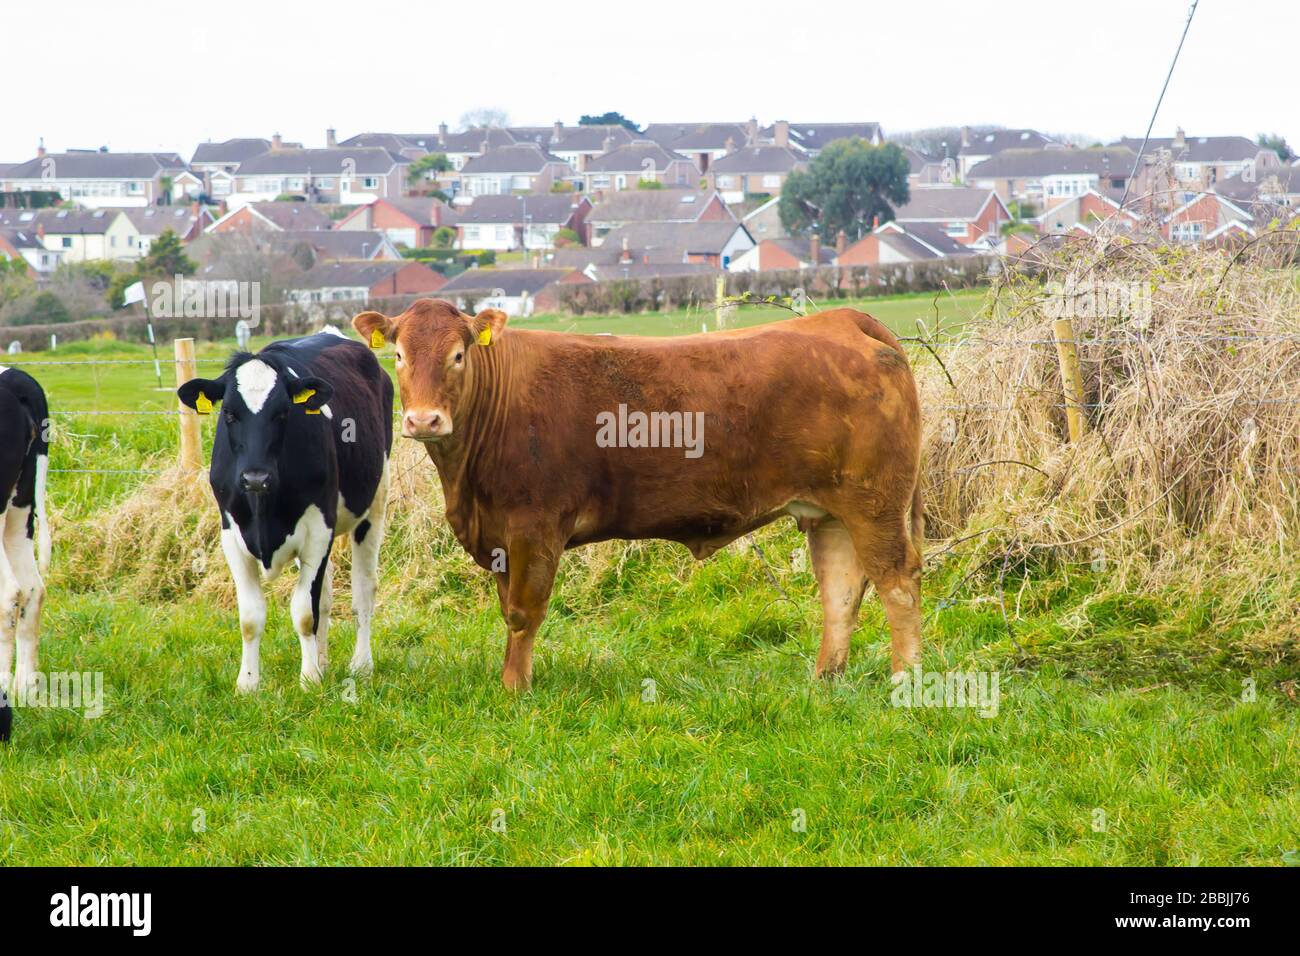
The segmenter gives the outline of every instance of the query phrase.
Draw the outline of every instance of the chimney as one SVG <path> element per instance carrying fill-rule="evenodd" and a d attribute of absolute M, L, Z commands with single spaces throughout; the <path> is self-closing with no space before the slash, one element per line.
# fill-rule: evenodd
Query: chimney
<path fill-rule="evenodd" d="M 490 147 L 489 143 L 489 139 L 485 136 L 480 145 L 480 153 L 484 153 L 488 152 Z"/>
<path fill-rule="evenodd" d="M 758 123 L 756 117 L 752 117 L 745 126 L 745 130 L 747 139 L 747 145 L 755 144 L 758 134 Z"/>
<path fill-rule="evenodd" d="M 963 126 L 960 129 L 961 145 L 964 149 L 971 145 L 971 128 L 968 126 Z"/>
<path fill-rule="evenodd" d="M 327 128 L 325 132 L 325 142 L 327 148 L 333 148 L 337 147 L 336 132 L 335 128 Z"/>
<path fill-rule="evenodd" d="M 622 239 L 622 247 L 619 260 L 620 264 L 628 264 L 632 262 L 632 256 L 631 256 L 628 244 L 628 239 L 625 235 Z"/>
<path fill-rule="evenodd" d="M 1182 151 L 1186 146 L 1185 131 L 1180 125 L 1176 130 L 1172 145 L 1175 151 Z"/>
<path fill-rule="evenodd" d="M 602 152 L 608 152 L 612 150 L 613 146 L 613 140 L 611 135 L 607 133 L 602 142 Z"/>
<path fill-rule="evenodd" d="M 789 123 L 785 120 L 777 120 L 774 126 L 774 142 L 776 146 L 783 147 L 788 147 L 789 141 Z"/>
<path fill-rule="evenodd" d="M 729 136 L 725 142 L 725 150 L 728 155 L 736 151 L 736 142 L 734 137 Z"/>
<path fill-rule="evenodd" d="M 38 143 L 38 147 L 36 153 L 37 158 L 44 158 L 46 155 L 46 149 L 44 144 L 43 137 L 41 137 Z"/>
<path fill-rule="evenodd" d="M 842 228 L 837 234 L 835 248 L 837 257 L 842 256 L 846 250 L 847 246 L 847 237 L 845 232 Z"/>
<path fill-rule="evenodd" d="M 809 257 L 812 267 L 817 268 L 820 264 L 821 239 L 819 235 L 814 234 L 810 240 Z"/>
<path fill-rule="evenodd" d="M 552 138 L 552 143 L 558 142 L 562 138 L 563 128 L 562 120 L 556 120 L 553 125 Z"/>
<path fill-rule="evenodd" d="M 272 150 L 277 151 L 281 149 L 283 144 L 281 134 L 277 132 L 273 134 L 272 141 Z"/>
<path fill-rule="evenodd" d="M 446 145 L 448 130 L 448 125 L 444 122 L 440 122 L 438 129 L 438 139 L 439 145 L 444 146 Z"/>

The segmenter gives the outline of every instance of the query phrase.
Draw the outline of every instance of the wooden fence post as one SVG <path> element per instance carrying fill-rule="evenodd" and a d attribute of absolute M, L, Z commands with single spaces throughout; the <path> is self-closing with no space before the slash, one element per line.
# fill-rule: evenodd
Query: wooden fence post
<path fill-rule="evenodd" d="M 715 286 L 715 328 L 720 329 L 724 327 L 725 313 L 726 306 L 724 301 L 726 292 L 726 280 L 724 274 L 719 274 L 716 279 Z"/>
<path fill-rule="evenodd" d="M 1070 317 L 1054 320 L 1053 328 L 1059 363 L 1070 439 L 1071 443 L 1078 443 L 1086 430 L 1086 418 L 1084 414 L 1083 400 L 1084 396 L 1082 378 L 1074 327 Z"/>
<path fill-rule="evenodd" d="M 183 404 L 178 399 L 180 436 L 180 454 L 179 461 L 182 471 L 198 476 L 202 466 L 201 451 L 200 425 L 197 413 Z M 179 338 L 174 341 L 177 387 L 196 377 L 195 342 L 194 338 Z"/>

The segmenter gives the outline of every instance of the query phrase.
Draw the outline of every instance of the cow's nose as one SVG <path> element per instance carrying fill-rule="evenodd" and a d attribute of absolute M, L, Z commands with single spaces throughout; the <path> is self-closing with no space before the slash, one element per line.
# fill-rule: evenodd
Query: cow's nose
<path fill-rule="evenodd" d="M 405 413 L 403 417 L 403 436 L 420 440 L 426 440 L 447 435 L 451 433 L 451 424 L 444 414 L 438 411 L 417 411 L 413 410 Z"/>
<path fill-rule="evenodd" d="M 241 478 L 241 487 L 245 492 L 256 495 L 262 495 L 266 493 L 269 487 L 270 475 L 266 470 L 249 470 L 242 473 Z"/>

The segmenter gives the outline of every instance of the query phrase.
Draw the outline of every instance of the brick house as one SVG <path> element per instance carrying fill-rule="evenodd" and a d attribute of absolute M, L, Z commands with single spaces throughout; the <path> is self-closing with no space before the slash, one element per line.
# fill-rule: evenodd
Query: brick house
<path fill-rule="evenodd" d="M 609 232 L 627 224 L 643 222 L 690 222 L 735 221 L 734 216 L 715 190 L 706 190 L 667 188 L 656 190 L 633 190 L 605 193 L 595 202 L 586 218 L 587 229 L 585 238 L 588 245 L 599 246 Z"/>
<path fill-rule="evenodd" d="M 251 202 L 231 210 L 210 225 L 206 231 L 217 234 L 317 230 L 330 230 L 334 225 L 332 220 L 312 204 L 294 201 Z"/>
<path fill-rule="evenodd" d="M 997 237 L 1003 224 L 1012 219 L 1003 201 L 994 190 L 956 186 L 931 186 L 911 189 L 909 202 L 895 210 L 894 221 L 906 224 L 931 224 L 941 227 L 948 236 L 965 245 L 974 245 L 986 236 Z"/>
<path fill-rule="evenodd" d="M 785 181 L 792 171 L 806 169 L 807 161 L 788 146 L 770 145 L 759 145 L 733 149 L 712 163 L 707 178 L 709 188 L 717 190 L 728 204 L 742 202 L 748 196 L 757 194 L 779 196 Z"/>
<path fill-rule="evenodd" d="M 966 184 L 978 188 L 995 190 L 1004 203 L 1016 202 L 1032 204 L 1041 213 L 1089 190 L 1118 199 L 1123 192 L 1133 169 L 1136 153 L 1125 146 L 1086 149 L 1064 148 L 1007 150 L 970 168 L 966 175 Z"/>
<path fill-rule="evenodd" d="M 940 224 L 922 222 L 902 223 L 894 221 L 882 225 L 849 247 L 837 257 L 837 266 L 871 266 L 923 262 L 948 259 L 958 259 L 976 254 L 973 250 L 948 234 L 947 230 Z"/>
<path fill-rule="evenodd" d="M 589 193 L 604 193 L 638 189 L 640 182 L 653 182 L 672 187 L 697 186 L 700 176 L 698 168 L 686 157 L 649 140 L 637 140 L 613 149 L 589 160 L 583 173 L 584 188 Z"/>
<path fill-rule="evenodd" d="M 367 205 L 358 207 L 336 223 L 334 228 L 341 231 L 372 230 L 381 232 L 395 245 L 410 248 L 423 248 L 432 245 L 434 232 L 445 226 L 454 226 L 456 214 L 451 206 L 434 197 L 412 197 L 381 199 Z"/>
<path fill-rule="evenodd" d="M 532 142 L 492 148 L 469 160 L 460 171 L 461 192 L 457 197 L 458 203 L 464 198 L 472 199 L 480 196 L 503 195 L 518 192 L 548 192 L 553 183 L 571 177 L 573 172 L 569 165 Z"/>
<path fill-rule="evenodd" d="M 836 249 L 823 247 L 818 237 L 789 237 L 764 240 L 734 259 L 727 268 L 732 272 L 786 270 L 799 270 L 836 264 Z"/>
<path fill-rule="evenodd" d="M 241 163 L 271 149 L 272 141 L 262 138 L 235 138 L 220 142 L 206 142 L 198 145 L 190 162 L 190 170 L 203 181 L 203 192 L 215 200 L 222 200 L 229 196 L 236 171 Z"/>
<path fill-rule="evenodd" d="M 1175 243 L 1191 244 L 1210 243 L 1223 240 L 1235 234 L 1255 235 L 1254 219 L 1249 212 L 1224 197 L 1212 192 L 1203 192 L 1177 208 L 1162 221 L 1160 228 L 1161 234 L 1168 240 Z"/>
<path fill-rule="evenodd" d="M 1033 129 L 1006 129 L 992 130 L 981 133 L 974 132 L 969 126 L 963 126 L 960 131 L 960 143 L 956 156 L 957 173 L 962 181 L 966 181 L 973 167 L 1008 150 L 1035 150 L 1065 148 L 1066 144 L 1061 143 Z"/>
<path fill-rule="evenodd" d="M 1090 189 L 1084 193 L 1059 203 L 1038 217 L 1034 222 L 1040 234 L 1092 234 L 1101 224 L 1116 220 L 1107 228 L 1118 231 L 1130 232 L 1139 227 L 1139 216 L 1128 210 L 1121 210 L 1117 200 Z"/>
<path fill-rule="evenodd" d="M 553 247 L 560 229 L 570 229 L 582 237 L 591 205 L 588 197 L 576 194 L 556 193 L 527 195 L 486 195 L 478 197 L 468 206 L 461 206 L 456 213 L 457 248 L 508 251 L 519 249 L 548 249 Z"/>
<path fill-rule="evenodd" d="M 378 198 L 395 198 L 404 195 L 408 159 L 378 147 L 332 148 L 319 149 L 275 148 L 242 162 L 235 174 L 227 206 L 234 208 L 251 202 L 272 201 L 283 195 L 298 197 L 309 202 L 335 203 L 352 205 L 367 204 Z"/>
<path fill-rule="evenodd" d="M 655 142 L 669 151 L 689 158 L 701 173 L 707 173 L 714 161 L 726 155 L 730 148 L 728 144 L 744 143 L 750 141 L 756 134 L 757 124 L 729 123 L 661 123 L 647 125 L 642 137 Z"/>
<path fill-rule="evenodd" d="M 399 259 L 379 261 L 322 261 L 288 284 L 285 294 L 286 302 L 304 305 L 351 300 L 363 305 L 372 298 L 436 292 L 446 284 L 446 278 L 422 263 Z"/>
<path fill-rule="evenodd" d="M 1248 166 L 1264 169 L 1278 168 L 1282 165 L 1274 151 L 1242 136 L 1214 136 L 1188 137 L 1180 126 L 1172 138 L 1151 138 L 1147 144 L 1147 154 L 1167 153 L 1174 179 L 1183 190 L 1189 193 L 1184 199 L 1191 199 L 1193 194 L 1213 188 L 1218 183 L 1240 173 Z M 1124 137 L 1114 144 L 1136 152 L 1141 146 L 1141 138 Z"/>
<path fill-rule="evenodd" d="M 706 263 L 716 268 L 727 269 L 732 261 L 755 245 L 754 240 L 740 223 L 733 221 L 712 221 L 708 222 L 651 222 L 631 223 L 610 231 L 596 252 L 602 254 L 595 261 L 608 263 L 616 253 L 618 261 L 650 263 Z"/>
<path fill-rule="evenodd" d="M 510 316 L 529 317 L 540 307 L 554 307 L 555 297 L 549 294 L 555 285 L 591 282 L 580 271 L 568 268 L 548 269 L 470 269 L 458 275 L 439 290 L 439 297 L 452 302 L 462 309 L 478 310 L 495 307 Z"/>

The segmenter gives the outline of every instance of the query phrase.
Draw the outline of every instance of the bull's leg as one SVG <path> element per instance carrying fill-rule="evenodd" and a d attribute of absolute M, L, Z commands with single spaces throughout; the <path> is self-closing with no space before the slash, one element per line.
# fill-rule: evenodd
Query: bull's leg
<path fill-rule="evenodd" d="M 45 594 L 45 587 L 39 571 L 34 540 L 27 534 L 31 508 L 9 507 L 5 515 L 4 530 L 4 550 L 9 568 L 4 604 L 6 615 L 12 607 L 15 616 L 16 660 L 14 688 L 19 698 L 25 693 L 39 670 L 38 655 L 39 620 Z"/>
<path fill-rule="evenodd" d="M 920 585 L 921 561 L 904 518 L 900 516 L 896 518 L 854 522 L 846 521 L 854 540 L 859 560 L 876 589 L 884 606 L 891 633 L 892 655 L 892 671 L 895 676 L 919 662 L 921 650 L 920 621 Z"/>
<path fill-rule="evenodd" d="M 506 652 L 501 681 L 510 690 L 527 690 L 531 684 L 533 646 L 536 633 L 545 618 L 561 548 L 541 547 L 522 537 L 512 541 L 507 549 L 507 607 L 504 615 L 508 632 Z"/>
<path fill-rule="evenodd" d="M 232 526 L 221 531 L 222 548 L 236 588 L 242 640 L 242 655 L 236 688 L 239 693 L 251 693 L 257 689 L 260 679 L 260 642 L 266 623 L 266 604 L 257 561 L 243 550 L 236 539 L 239 530 Z"/>
<path fill-rule="evenodd" d="M 379 553 L 385 531 L 389 473 L 386 461 L 379 487 L 367 515 L 367 519 L 354 528 L 352 534 L 352 598 L 357 620 L 356 644 L 350 664 L 350 672 L 358 677 L 372 673 L 371 624 L 375 605 L 379 568 Z"/>
<path fill-rule="evenodd" d="M 320 663 L 320 650 L 317 638 L 317 629 L 320 621 L 321 599 L 329 558 L 329 546 L 310 541 L 299 557 L 301 564 L 299 575 L 290 603 L 291 618 L 300 641 L 301 655 L 300 685 L 305 689 L 320 683 L 323 675 Z"/>
<path fill-rule="evenodd" d="M 851 535 L 843 523 L 831 516 L 819 520 L 808 531 L 809 548 L 820 595 L 823 612 L 823 634 L 816 666 L 816 675 L 821 678 L 842 673 L 847 663 L 851 636 L 855 628 L 867 580 L 859 562 Z"/>

